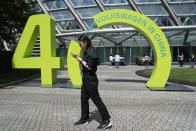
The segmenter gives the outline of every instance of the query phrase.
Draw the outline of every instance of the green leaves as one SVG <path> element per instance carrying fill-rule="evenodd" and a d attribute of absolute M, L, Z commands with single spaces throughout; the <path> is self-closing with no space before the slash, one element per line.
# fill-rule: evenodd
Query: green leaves
<path fill-rule="evenodd" d="M 4 48 L 3 43 L 5 40 L 9 47 L 9 48 L 13 49 L 15 46 L 17 42 L 17 35 L 21 34 L 23 30 L 29 16 L 33 14 L 33 11 L 29 4 L 25 3 L 24 0 L 1 0 L 0 9 L 0 50 L 2 50 Z"/>

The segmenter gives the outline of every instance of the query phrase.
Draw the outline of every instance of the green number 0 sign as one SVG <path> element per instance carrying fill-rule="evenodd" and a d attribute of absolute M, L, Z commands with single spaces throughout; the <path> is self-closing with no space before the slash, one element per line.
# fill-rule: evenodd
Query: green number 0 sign
<path fill-rule="evenodd" d="M 162 90 L 166 89 L 164 88 L 169 76 L 171 67 L 171 54 L 168 42 L 164 34 L 158 26 L 149 18 L 137 12 L 131 10 L 121 9 L 113 9 L 115 10 L 110 10 L 103 12 L 100 13 L 93 16 L 95 22 L 100 29 L 106 27 L 106 26 L 117 25 L 121 24 L 122 25 L 126 25 L 130 26 L 134 28 L 140 32 L 147 38 L 148 42 L 152 45 L 155 57 L 155 65 L 151 76 L 146 85 L 148 87 L 152 90 Z M 82 83 L 80 75 L 80 69 L 79 65 L 73 64 L 75 60 L 68 54 L 68 60 L 67 62 L 69 75 L 71 80 L 73 84 L 73 86 L 81 86 Z M 79 48 L 72 48 L 77 44 L 73 41 L 71 41 L 70 46 L 71 47 L 68 52 L 73 52 L 74 50 L 79 53 L 77 54 L 80 55 L 81 54 Z"/>

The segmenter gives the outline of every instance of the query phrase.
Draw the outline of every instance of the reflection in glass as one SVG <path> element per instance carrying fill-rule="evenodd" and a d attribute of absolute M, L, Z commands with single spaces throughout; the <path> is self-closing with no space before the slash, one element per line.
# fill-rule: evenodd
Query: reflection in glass
<path fill-rule="evenodd" d="M 130 26 L 126 25 L 116 25 L 120 28 L 130 28 Z"/>
<path fill-rule="evenodd" d="M 98 28 L 95 22 L 94 23 L 94 19 L 86 19 L 84 20 L 89 30 L 90 30 L 94 28 Z"/>
<path fill-rule="evenodd" d="M 173 52 L 172 57 L 172 61 L 174 62 L 178 62 L 178 56 L 179 52 L 178 54 L 179 50 L 178 47 L 172 47 Z"/>
<path fill-rule="evenodd" d="M 106 47 L 105 50 L 105 56 L 104 57 L 106 58 L 103 58 L 107 61 L 105 62 L 109 62 L 109 57 L 111 53 L 111 47 Z"/>
<path fill-rule="evenodd" d="M 102 63 L 104 63 L 104 48 L 102 47 L 97 47 L 95 48 L 97 55 L 98 56 L 99 56 L 101 64 Z"/>
<path fill-rule="evenodd" d="M 136 63 L 136 59 L 139 55 L 140 57 L 142 53 L 141 52 L 141 47 L 131 47 L 131 63 Z"/>
<path fill-rule="evenodd" d="M 185 31 L 183 30 L 176 30 L 174 31 L 164 31 L 165 36 L 168 38 L 180 38 L 184 37 L 185 33 Z"/>
<path fill-rule="evenodd" d="M 153 57 L 151 55 L 151 47 L 149 46 L 147 47 L 142 47 L 142 51 L 141 56 L 144 56 L 145 54 L 149 56 L 149 57 Z"/>
<path fill-rule="evenodd" d="M 111 7 L 106 7 L 107 10 L 116 9 L 126 9 L 131 10 L 133 9 L 129 6 L 109 6 Z"/>
<path fill-rule="evenodd" d="M 144 15 L 168 15 L 167 11 L 165 9 L 162 5 L 139 5 L 139 7 L 142 11 Z"/>
<path fill-rule="evenodd" d="M 94 1 L 95 0 L 71 0 L 71 1 L 75 7 L 79 6 L 83 6 L 96 5 Z"/>
<path fill-rule="evenodd" d="M 180 21 L 181 21 L 183 25 L 196 25 L 196 15 L 194 16 L 184 16 L 178 17 Z"/>
<path fill-rule="evenodd" d="M 196 41 L 196 36 L 195 38 L 196 34 L 196 30 L 192 30 L 191 32 L 190 30 L 187 40 L 187 42 L 191 42 Z"/>
<path fill-rule="evenodd" d="M 78 23 L 76 23 L 78 22 L 74 20 L 71 20 L 67 21 L 60 21 L 56 23 L 61 27 L 62 30 L 70 30 L 77 29 L 81 29 Z"/>
<path fill-rule="evenodd" d="M 151 17 L 151 21 L 152 20 L 159 26 L 175 26 L 175 25 L 171 19 L 170 17 L 153 17 L 149 16 L 150 19 Z"/>
<path fill-rule="evenodd" d="M 196 57 L 196 46 L 193 46 L 192 48 L 192 52 Z M 196 41 L 195 42 L 196 44 Z M 195 45 L 195 44 L 194 43 L 194 45 Z"/>
<path fill-rule="evenodd" d="M 191 1 L 195 2 L 195 0 L 167 0 L 170 2 L 186 2 Z"/>
<path fill-rule="evenodd" d="M 127 3 L 127 1 L 125 0 L 103 0 L 101 1 L 105 4 L 114 4 Z"/>
<path fill-rule="evenodd" d="M 53 17 L 57 20 L 69 19 L 73 19 L 73 17 L 70 11 L 68 10 L 63 10 L 61 11 L 56 11 L 50 12 L 52 16 Z"/>
<path fill-rule="evenodd" d="M 160 2 L 160 0 L 135 0 L 136 3 L 140 3 L 151 2 Z"/>
<path fill-rule="evenodd" d="M 96 14 L 100 13 L 101 12 L 99 8 L 84 8 L 80 9 L 77 9 L 77 10 L 79 13 L 83 18 L 87 17 L 91 17 L 95 15 Z"/>
<path fill-rule="evenodd" d="M 36 12 L 40 12 L 41 10 L 41 9 L 38 4 L 39 3 L 35 3 L 35 5 L 30 4 L 31 7 L 33 7 L 33 10 Z"/>
<path fill-rule="evenodd" d="M 55 9 L 66 8 L 67 8 L 67 7 L 63 1 L 64 0 L 57 0 L 53 1 L 45 1 L 44 3 L 49 10 Z"/>
<path fill-rule="evenodd" d="M 125 47 L 125 53 L 124 51 L 125 57 L 125 62 L 131 63 L 130 62 L 130 47 Z"/>
<path fill-rule="evenodd" d="M 196 5 L 194 4 L 179 4 L 175 5 L 171 5 L 174 10 L 176 13 L 177 14 L 196 14 L 196 7 L 195 9 Z"/>
<path fill-rule="evenodd" d="M 27 3 L 36 2 L 36 0 L 23 0 Z"/>

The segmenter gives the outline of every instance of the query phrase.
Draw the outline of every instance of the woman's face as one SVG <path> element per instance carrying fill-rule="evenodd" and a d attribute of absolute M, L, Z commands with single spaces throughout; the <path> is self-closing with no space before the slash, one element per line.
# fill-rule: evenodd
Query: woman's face
<path fill-rule="evenodd" d="M 81 48 L 84 49 L 86 49 L 87 43 L 86 42 L 78 41 L 78 43 L 79 43 Z"/>

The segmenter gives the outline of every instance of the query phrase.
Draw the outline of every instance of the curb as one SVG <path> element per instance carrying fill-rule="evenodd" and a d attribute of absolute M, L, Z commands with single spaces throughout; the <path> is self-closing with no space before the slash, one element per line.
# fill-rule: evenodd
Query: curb
<path fill-rule="evenodd" d="M 40 74 L 36 74 L 36 75 L 31 76 L 23 79 L 11 82 L 3 84 L 0 84 L 0 88 L 8 86 L 22 82 L 36 78 L 42 76 Z"/>
<path fill-rule="evenodd" d="M 187 85 L 190 86 L 196 86 L 196 83 L 188 82 L 179 80 L 169 79 L 168 78 L 168 82 L 176 83 L 181 84 Z M 144 70 L 139 70 L 135 72 L 136 75 L 148 78 L 151 76 L 149 75 L 143 74 L 142 71 Z"/>

